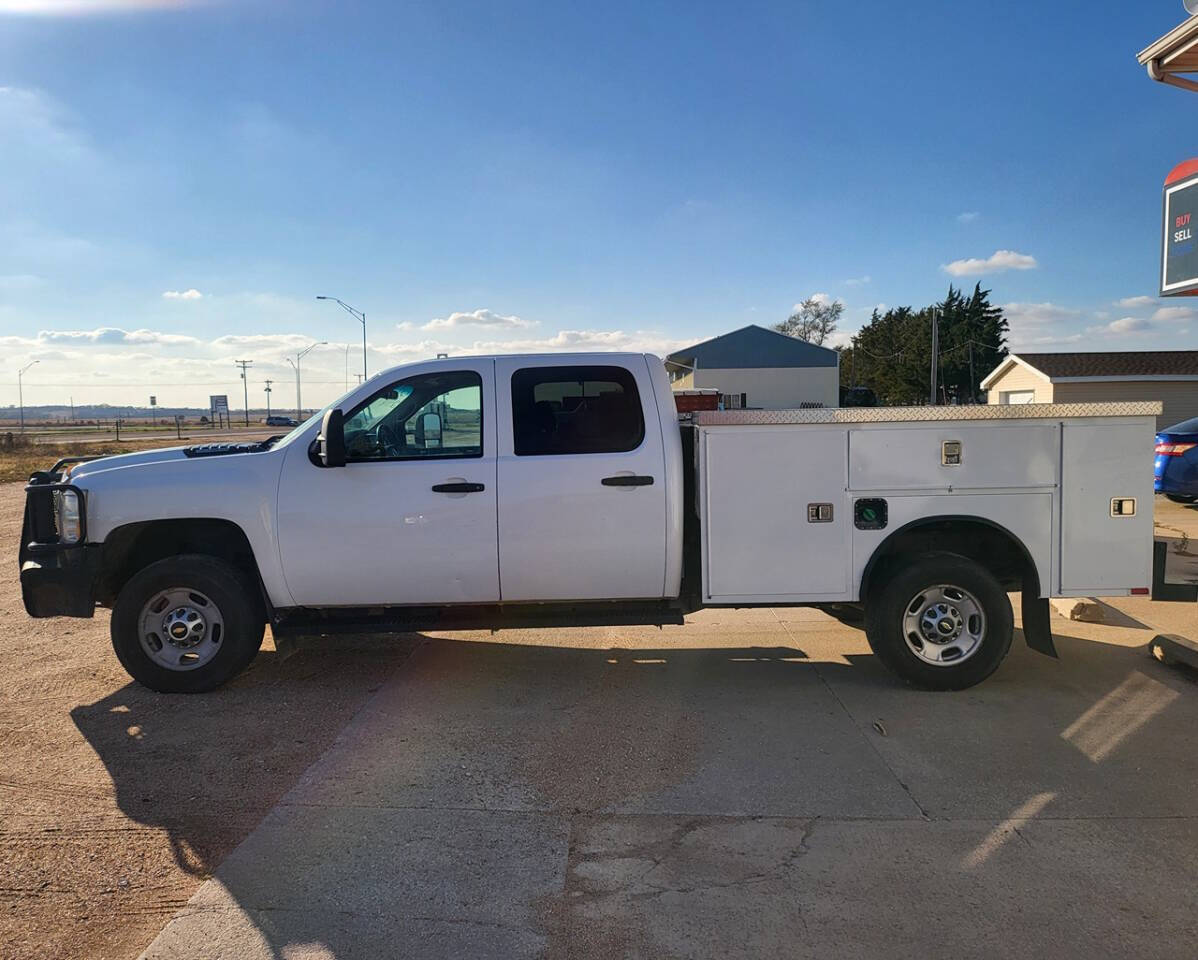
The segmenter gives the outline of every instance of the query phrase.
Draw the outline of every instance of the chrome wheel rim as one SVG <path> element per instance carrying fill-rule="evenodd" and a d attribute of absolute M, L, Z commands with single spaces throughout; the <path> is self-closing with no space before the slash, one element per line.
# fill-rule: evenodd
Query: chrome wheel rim
<path fill-rule="evenodd" d="M 955 585 L 934 585 L 921 591 L 913 597 L 905 607 L 902 624 L 903 636 L 910 651 L 923 662 L 938 667 L 955 666 L 971 658 L 980 649 L 985 633 L 986 621 L 982 606 L 972 594 Z"/>
<path fill-rule="evenodd" d="M 173 587 L 158 592 L 145 603 L 139 617 L 139 641 L 146 654 L 158 665 L 173 671 L 194 670 L 209 662 L 219 650 L 225 633 L 223 617 L 217 605 L 202 592 L 186 587 Z"/>

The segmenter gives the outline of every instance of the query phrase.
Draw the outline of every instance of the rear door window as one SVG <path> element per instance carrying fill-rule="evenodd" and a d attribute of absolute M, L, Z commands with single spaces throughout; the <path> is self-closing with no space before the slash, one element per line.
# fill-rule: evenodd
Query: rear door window
<path fill-rule="evenodd" d="M 514 451 L 517 456 L 553 455 L 626 452 L 636 449 L 644 439 L 645 425 L 641 403 L 634 378 L 628 370 L 616 366 L 569 366 L 521 368 L 512 374 Z"/>

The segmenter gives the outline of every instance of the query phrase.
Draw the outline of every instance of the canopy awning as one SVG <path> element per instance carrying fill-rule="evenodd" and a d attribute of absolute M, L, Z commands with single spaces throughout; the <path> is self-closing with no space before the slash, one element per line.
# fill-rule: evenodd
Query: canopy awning
<path fill-rule="evenodd" d="M 1198 73 L 1198 15 L 1190 18 L 1143 50 L 1138 55 L 1138 60 L 1146 69 L 1152 79 L 1198 93 L 1198 81 L 1182 75 Z"/>

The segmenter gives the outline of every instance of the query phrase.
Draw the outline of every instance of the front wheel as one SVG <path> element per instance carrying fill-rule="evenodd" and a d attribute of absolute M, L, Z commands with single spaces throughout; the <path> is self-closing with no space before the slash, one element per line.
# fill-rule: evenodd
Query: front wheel
<path fill-rule="evenodd" d="M 124 585 L 114 604 L 111 622 L 112 644 L 119 660 L 133 678 L 150 689 L 166 693 L 197 693 L 217 688 L 246 667 L 255 656 L 263 640 L 265 619 L 259 605 L 243 586 L 245 578 L 237 568 L 217 558 L 201 555 L 183 555 L 154 562 L 137 573 Z"/>
<path fill-rule="evenodd" d="M 960 690 L 977 684 L 994 672 L 1010 650 L 1013 632 L 1013 616 L 1009 598 L 996 578 L 977 562 L 961 556 L 943 553 L 922 556 L 902 565 L 894 575 L 872 589 L 865 605 L 866 635 L 874 654 L 893 672 L 911 685 L 932 690 Z"/>
<path fill-rule="evenodd" d="M 1198 501 L 1198 496 L 1167 493 L 1165 495 L 1167 499 L 1173 502 L 1184 504 L 1191 504 Z"/>

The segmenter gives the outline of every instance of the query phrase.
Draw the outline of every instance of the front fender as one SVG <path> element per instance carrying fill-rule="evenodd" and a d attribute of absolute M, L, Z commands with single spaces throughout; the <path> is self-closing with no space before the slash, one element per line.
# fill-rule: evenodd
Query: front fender
<path fill-rule="evenodd" d="M 277 545 L 277 492 L 283 451 L 270 451 L 136 464 L 91 472 L 78 480 L 86 496 L 89 528 L 88 541 L 101 544 L 112 531 L 125 526 L 159 520 L 219 520 L 231 522 L 243 532 L 253 552 L 269 601 L 276 606 L 293 605 L 282 574 Z"/>

